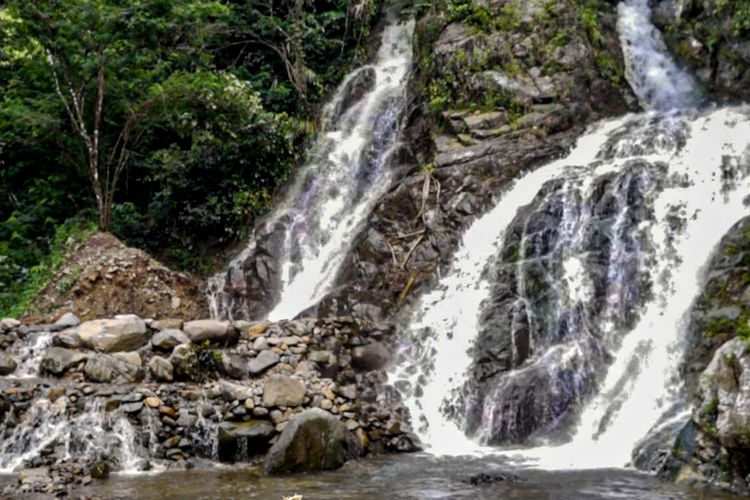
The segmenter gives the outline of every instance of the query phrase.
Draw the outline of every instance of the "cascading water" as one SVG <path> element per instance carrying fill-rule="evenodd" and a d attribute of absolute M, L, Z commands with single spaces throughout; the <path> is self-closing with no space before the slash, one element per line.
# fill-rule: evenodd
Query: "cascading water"
<path fill-rule="evenodd" d="M 538 447 L 503 452 L 544 468 L 598 468 L 627 466 L 636 445 L 655 428 L 685 416 L 678 371 L 683 349 L 683 320 L 700 288 L 700 272 L 718 241 L 737 220 L 747 214 L 746 196 L 750 191 L 750 109 L 739 106 L 699 111 L 690 108 L 700 100 L 689 76 L 677 68 L 664 51 L 660 36 L 651 23 L 648 0 L 629 0 L 619 5 L 619 28 L 630 81 L 647 112 L 597 124 L 581 137 L 569 155 L 520 178 L 499 200 L 497 206 L 468 229 L 450 270 L 436 290 L 422 297 L 411 318 L 392 377 L 410 409 L 416 430 L 436 454 L 457 454 L 497 451 L 485 445 L 524 443 Z"/>
<path fill-rule="evenodd" d="M 152 467 L 148 463 L 148 454 L 141 446 L 147 447 L 159 443 L 153 442 L 141 443 L 134 428 L 122 412 L 105 412 L 104 401 L 98 401 L 89 408 L 73 417 L 67 414 L 64 396 L 54 402 L 42 397 L 32 402 L 26 417 L 20 425 L 1 427 L 4 438 L 0 447 L 0 473 L 12 473 L 56 449 L 60 460 L 65 461 L 73 457 L 84 463 L 106 462 L 118 471 L 126 473 L 142 471 Z"/>
<path fill-rule="evenodd" d="M 405 93 L 412 61 L 411 40 L 415 21 L 401 21 L 396 11 L 390 13 L 375 62 L 352 73 L 341 85 L 324 112 L 323 131 L 311 154 L 311 159 L 290 189 L 285 201 L 275 211 L 263 227 L 256 231 L 250 245 L 230 266 L 229 271 L 211 280 L 209 292 L 212 316 L 251 319 L 258 311 L 249 307 L 247 288 L 253 286 L 244 276 L 246 261 L 266 282 L 262 286 L 280 288 L 275 297 L 268 299 L 271 319 L 288 319 L 316 303 L 329 291 L 356 231 L 374 203 L 390 185 L 389 159 L 395 149 L 402 116 L 406 104 Z M 257 240 L 265 238 L 273 241 L 273 251 L 260 247 Z M 258 254 L 268 258 L 268 264 L 259 264 Z"/>

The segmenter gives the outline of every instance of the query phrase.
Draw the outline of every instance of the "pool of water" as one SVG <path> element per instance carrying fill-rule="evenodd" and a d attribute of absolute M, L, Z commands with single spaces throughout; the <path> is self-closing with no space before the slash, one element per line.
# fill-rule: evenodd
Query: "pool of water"
<path fill-rule="evenodd" d="M 519 469 L 498 458 L 441 458 L 423 454 L 375 457 L 349 463 L 337 471 L 289 476 L 267 477 L 260 469 L 252 467 L 216 467 L 138 475 L 112 475 L 109 480 L 97 481 L 74 494 L 107 498 L 139 499 L 156 498 L 160 500 L 177 499 L 279 499 L 299 493 L 306 500 L 331 499 L 458 499 L 487 500 L 502 499 L 635 499 L 650 500 L 677 499 L 735 499 L 739 497 L 718 492 L 684 488 L 662 482 L 647 474 L 621 469 L 586 471 L 544 471 Z M 478 473 L 500 473 L 518 476 L 516 481 L 473 486 L 465 481 Z"/>

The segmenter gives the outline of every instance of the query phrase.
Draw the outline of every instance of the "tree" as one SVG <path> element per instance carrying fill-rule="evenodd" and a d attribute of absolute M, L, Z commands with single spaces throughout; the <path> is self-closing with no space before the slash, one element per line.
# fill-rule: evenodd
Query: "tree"
<path fill-rule="evenodd" d="M 62 119 L 77 139 L 63 142 L 62 147 L 65 159 L 85 172 L 93 189 L 102 230 L 109 231 L 112 221 L 112 208 L 118 183 L 147 128 L 147 121 L 157 114 L 173 112 L 178 103 L 188 104 L 211 98 L 226 79 L 210 72 L 211 57 L 208 48 L 210 39 L 219 25 L 216 21 L 229 11 L 218 2 L 210 0 L 144 0 L 137 2 L 126 0 L 8 0 L 4 8 L 3 38 L 14 47 L 13 52 L 25 54 L 18 63 L 27 66 L 44 65 L 48 76 L 46 84 L 49 93 L 40 98 L 23 100 L 30 114 L 42 108 L 51 109 L 49 97 L 54 97 L 62 106 Z"/>

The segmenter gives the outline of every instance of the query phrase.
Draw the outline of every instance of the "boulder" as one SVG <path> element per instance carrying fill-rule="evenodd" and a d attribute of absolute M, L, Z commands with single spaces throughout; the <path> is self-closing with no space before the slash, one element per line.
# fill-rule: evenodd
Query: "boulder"
<path fill-rule="evenodd" d="M 19 320 L 12 318 L 5 318 L 0 321 L 0 330 L 5 332 L 10 331 L 17 328 L 17 327 L 21 326 L 21 322 Z"/>
<path fill-rule="evenodd" d="M 15 371 L 17 364 L 15 360 L 10 356 L 6 354 L 0 352 L 0 376 L 8 375 Z"/>
<path fill-rule="evenodd" d="M 303 382 L 295 378 L 287 376 L 275 376 L 268 379 L 265 383 L 263 394 L 263 402 L 267 407 L 277 406 L 296 407 L 303 404 L 306 393 L 306 389 Z"/>
<path fill-rule="evenodd" d="M 258 375 L 280 362 L 280 357 L 272 351 L 268 350 L 262 352 L 248 364 L 248 369 L 251 375 Z"/>
<path fill-rule="evenodd" d="M 149 363 L 149 370 L 152 376 L 156 381 L 163 382 L 172 382 L 174 378 L 174 369 L 170 361 L 160 356 L 154 356 Z"/>
<path fill-rule="evenodd" d="M 183 331 L 175 329 L 168 328 L 160 331 L 153 336 L 151 340 L 151 343 L 154 349 L 171 352 L 174 347 L 181 344 L 190 344 L 190 339 Z"/>
<path fill-rule="evenodd" d="M 237 331 L 231 323 L 226 321 L 208 320 L 197 320 L 185 323 L 183 329 L 185 333 L 193 343 L 198 344 L 207 341 L 226 346 L 237 342 L 239 336 Z"/>
<path fill-rule="evenodd" d="M 131 357 L 100 354 L 88 359 L 85 366 L 84 371 L 87 379 L 94 382 L 105 383 L 115 383 L 120 384 L 137 382 L 143 379 L 143 372 L 140 365 L 140 357 L 137 365 L 133 363 L 134 359 L 130 359 Z"/>
<path fill-rule="evenodd" d="M 79 363 L 88 359 L 90 355 L 60 347 L 49 347 L 41 361 L 41 367 L 48 372 L 54 375 L 59 376 L 63 375 L 67 370 L 75 366 Z"/>
<path fill-rule="evenodd" d="M 219 364 L 219 370 L 221 374 L 229 378 L 236 379 L 241 379 L 247 374 L 247 366 L 243 359 L 234 355 L 224 353 Z"/>
<path fill-rule="evenodd" d="M 80 325 L 81 323 L 80 319 L 74 314 L 70 312 L 64 314 L 53 323 L 56 328 L 61 329 L 72 328 Z"/>
<path fill-rule="evenodd" d="M 174 377 L 179 380 L 192 380 L 198 377 L 199 373 L 199 361 L 197 355 L 190 344 L 182 344 L 175 347 L 169 359 L 174 369 Z"/>
<path fill-rule="evenodd" d="M 183 320 L 179 319 L 160 319 L 152 322 L 150 326 L 153 330 L 161 331 L 168 329 L 177 330 L 181 330 L 184 324 Z"/>
<path fill-rule="evenodd" d="M 146 344 L 149 339 L 148 329 L 144 321 L 135 316 L 120 316 L 116 319 L 96 320 L 85 322 L 75 329 L 61 332 L 60 336 L 77 333 L 83 345 L 91 349 L 101 352 L 115 352 L 136 350 Z"/>
<path fill-rule="evenodd" d="M 268 450 L 270 440 L 275 434 L 274 426 L 266 420 L 252 420 L 247 422 L 223 422 L 219 425 L 218 434 L 218 453 L 220 461 L 227 462 L 245 461 L 254 455 L 264 453 Z"/>
<path fill-rule="evenodd" d="M 382 343 L 376 342 L 364 346 L 358 347 L 352 350 L 351 366 L 356 370 L 363 371 L 371 371 L 383 368 L 388 362 L 390 358 L 390 354 L 388 350 Z"/>
<path fill-rule="evenodd" d="M 361 449 L 357 439 L 346 426 L 330 414 L 320 409 L 309 409 L 297 415 L 284 429 L 279 439 L 268 453 L 264 467 L 267 473 L 292 473 L 310 471 L 337 469 L 350 459 L 355 459 L 361 455 Z"/>

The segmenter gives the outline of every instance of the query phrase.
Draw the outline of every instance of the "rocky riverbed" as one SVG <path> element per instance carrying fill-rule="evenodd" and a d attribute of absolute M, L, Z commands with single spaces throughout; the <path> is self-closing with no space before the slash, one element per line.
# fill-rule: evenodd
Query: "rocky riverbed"
<path fill-rule="evenodd" d="M 353 318 L 305 319 L 275 323 L 164 320 L 153 321 L 130 315 L 81 323 L 70 313 L 51 325 L 26 325 L 11 319 L 3 320 L 0 342 L 3 347 L 0 407 L 2 422 L 2 469 L 19 473 L 18 483 L 5 492 L 10 494 L 34 492 L 63 493 L 71 487 L 109 476 L 110 471 L 137 471 L 193 468 L 199 461 L 263 463 L 269 473 L 338 468 L 348 459 L 390 451 L 415 451 L 418 446 L 404 422 L 406 414 L 381 386 L 388 355 L 381 342 L 391 332 L 386 327 L 357 323 Z"/>

